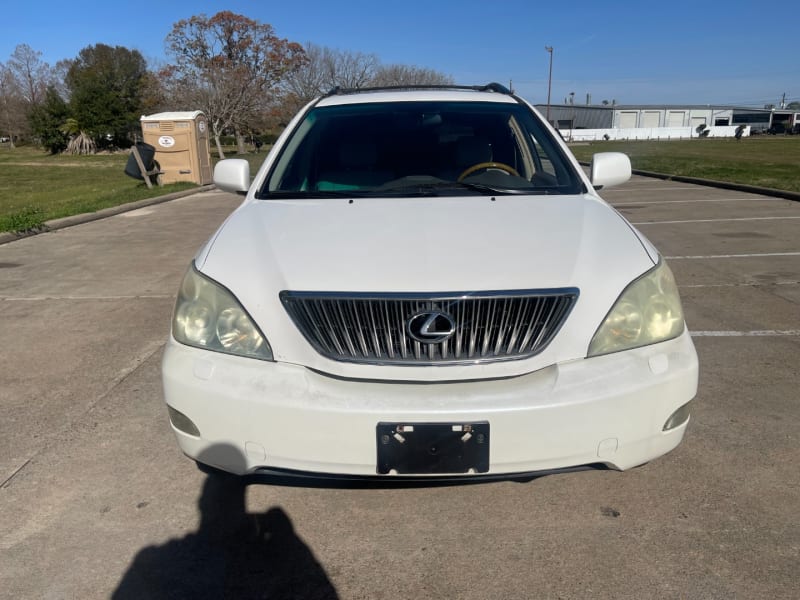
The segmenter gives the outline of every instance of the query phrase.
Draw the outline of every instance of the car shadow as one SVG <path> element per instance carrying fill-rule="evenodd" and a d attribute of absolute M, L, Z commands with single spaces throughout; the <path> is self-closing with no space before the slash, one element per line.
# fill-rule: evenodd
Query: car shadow
<path fill-rule="evenodd" d="M 334 599 L 338 594 L 311 550 L 296 534 L 291 520 L 284 510 L 276 506 L 261 514 L 246 513 L 246 490 L 250 480 L 218 472 L 208 474 L 199 498 L 200 523 L 197 531 L 160 545 L 148 546 L 137 553 L 113 595 L 113 599 L 182 599 L 225 598 L 250 599 L 265 598 Z"/>

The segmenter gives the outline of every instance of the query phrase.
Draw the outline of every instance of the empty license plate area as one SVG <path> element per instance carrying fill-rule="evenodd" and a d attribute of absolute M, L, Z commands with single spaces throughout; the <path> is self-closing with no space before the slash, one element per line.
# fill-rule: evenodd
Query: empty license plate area
<path fill-rule="evenodd" d="M 486 473 L 489 469 L 489 422 L 475 422 L 454 424 L 432 423 L 378 423 L 377 428 L 377 473 L 382 474 L 415 475 L 477 473 Z"/>

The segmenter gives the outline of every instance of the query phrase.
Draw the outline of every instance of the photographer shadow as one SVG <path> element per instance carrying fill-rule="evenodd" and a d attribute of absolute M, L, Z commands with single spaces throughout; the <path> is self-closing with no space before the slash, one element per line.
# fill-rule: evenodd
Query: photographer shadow
<path fill-rule="evenodd" d="M 245 500 L 248 479 L 209 470 L 199 499 L 200 523 L 197 531 L 158 546 L 145 547 L 137 554 L 112 597 L 118 599 L 240 598 L 245 599 L 268 598 L 328 599 L 339 598 L 335 589 L 312 552 L 296 534 L 289 516 L 280 507 L 274 507 L 262 514 L 247 514 Z M 235 453 L 236 449 L 216 447 L 213 452 Z"/>

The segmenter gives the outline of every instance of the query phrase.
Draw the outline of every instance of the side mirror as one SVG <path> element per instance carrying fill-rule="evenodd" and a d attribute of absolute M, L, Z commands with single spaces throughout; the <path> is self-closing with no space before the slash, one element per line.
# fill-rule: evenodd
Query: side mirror
<path fill-rule="evenodd" d="M 632 172 L 630 160 L 626 154 L 617 152 L 594 153 L 591 166 L 590 178 L 592 185 L 597 189 L 604 187 L 610 187 L 622 184 L 630 179 Z"/>
<path fill-rule="evenodd" d="M 217 163 L 214 169 L 213 180 L 217 187 L 225 191 L 236 193 L 246 193 L 250 186 L 250 170 L 249 161 L 242 159 L 225 159 Z"/>

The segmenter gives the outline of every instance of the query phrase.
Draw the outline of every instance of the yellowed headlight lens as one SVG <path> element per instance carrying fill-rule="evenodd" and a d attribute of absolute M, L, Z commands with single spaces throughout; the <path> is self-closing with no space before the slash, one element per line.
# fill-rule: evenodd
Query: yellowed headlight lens
<path fill-rule="evenodd" d="M 663 259 L 656 267 L 630 284 L 620 296 L 593 337 L 588 350 L 588 356 L 596 356 L 647 345 L 678 337 L 684 330 L 684 318 L 676 283 L 670 269 Z"/>
<path fill-rule="evenodd" d="M 227 289 L 197 272 L 193 265 L 187 272 L 180 288 L 173 318 L 173 335 L 176 340 L 185 344 L 225 353 L 263 359 L 272 360 L 271 348 L 257 326 L 235 298 Z"/>

